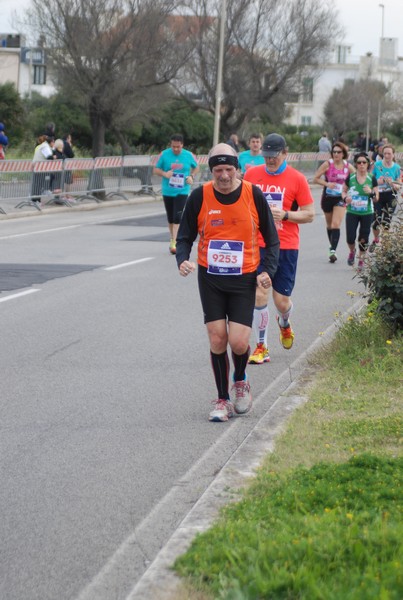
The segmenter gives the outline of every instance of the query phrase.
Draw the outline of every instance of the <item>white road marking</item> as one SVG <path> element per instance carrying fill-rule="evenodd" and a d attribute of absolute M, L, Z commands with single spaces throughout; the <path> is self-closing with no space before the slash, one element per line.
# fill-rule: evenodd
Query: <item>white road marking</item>
<path fill-rule="evenodd" d="M 29 290 L 28 290 L 21 292 L 2 298 L 0 298 L 0 302 L 4 302 L 10 300 L 15 299 L 19 297 L 34 293 L 40 291 L 39 289 L 31 289 Z"/>
<path fill-rule="evenodd" d="M 117 217 L 92 221 L 85 223 L 78 223 L 74 225 L 60 227 L 34 231 L 18 234 L 13 234 L 5 236 L 1 236 L 0 240 L 4 240 L 17 238 L 29 236 L 60 231 L 94 225 L 117 221 L 132 220 L 134 215 L 126 217 L 121 218 Z M 153 212 L 135 217 L 140 219 L 163 215 L 166 213 L 160 212 Z"/>
<path fill-rule="evenodd" d="M 145 257 L 147 258 L 140 259 L 133 261 L 119 264 L 108 267 L 105 267 L 104 270 L 109 271 L 118 269 L 133 265 L 151 260 L 152 260 L 156 257 Z"/>
<path fill-rule="evenodd" d="M 40 230 L 18 234 L 13 234 L 8 236 L 4 236 L 0 237 L 1 240 L 11 239 L 30 236 L 35 235 L 52 232 L 64 230 L 77 228 L 82 226 L 81 224 L 79 225 L 74 225 L 55 228 L 43 230 Z"/>

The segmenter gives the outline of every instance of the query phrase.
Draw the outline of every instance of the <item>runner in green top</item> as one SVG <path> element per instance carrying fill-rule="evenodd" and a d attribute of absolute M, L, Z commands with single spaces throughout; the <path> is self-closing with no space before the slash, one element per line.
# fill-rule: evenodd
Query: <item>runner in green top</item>
<path fill-rule="evenodd" d="M 346 225 L 347 243 L 350 251 L 347 262 L 350 266 L 354 266 L 356 251 L 356 247 L 357 229 L 359 228 L 358 235 L 358 270 L 361 271 L 364 265 L 364 259 L 368 245 L 369 236 L 373 219 L 374 208 L 373 203 L 379 201 L 379 194 L 377 181 L 375 177 L 368 173 L 368 169 L 370 165 L 370 160 L 366 152 L 360 152 L 354 156 L 354 164 L 357 170 L 355 174 L 349 174 L 343 187 L 342 197 L 347 203 Z"/>

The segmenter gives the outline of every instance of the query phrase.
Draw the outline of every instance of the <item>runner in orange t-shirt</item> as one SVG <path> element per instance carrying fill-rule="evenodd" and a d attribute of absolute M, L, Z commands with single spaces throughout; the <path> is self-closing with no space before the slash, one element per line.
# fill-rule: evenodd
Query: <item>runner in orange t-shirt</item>
<path fill-rule="evenodd" d="M 235 150 L 230 145 L 219 143 L 209 153 L 209 165 L 213 179 L 192 191 L 187 201 L 178 231 L 176 258 L 180 275 L 186 277 L 197 268 L 190 258 L 193 243 L 199 235 L 197 258 L 199 291 L 210 345 L 210 357 L 219 398 L 213 401 L 214 407 L 209 416 L 210 421 L 226 421 L 235 414 L 245 414 L 251 409 L 252 401 L 249 381 L 245 371 L 250 353 L 249 343 L 254 310 L 256 287 L 269 288 L 277 268 L 279 244 L 275 223 L 264 196 L 256 186 L 239 180 L 237 176 L 238 160 Z M 229 363 L 228 349 L 230 349 L 234 367 L 232 391 L 235 397 L 231 402 L 229 390 Z M 258 232 L 264 236 L 263 248 L 259 247 Z"/>
<path fill-rule="evenodd" d="M 270 207 L 277 228 L 280 241 L 280 252 L 278 269 L 272 281 L 274 303 L 278 314 L 277 319 L 280 330 L 280 341 L 285 349 L 289 349 L 293 346 L 294 334 L 289 319 L 293 305 L 291 297 L 295 282 L 299 248 L 299 224 L 313 222 L 314 214 L 314 201 L 307 181 L 304 175 L 286 163 L 287 149 L 285 138 L 273 132 L 265 138 L 262 148 L 262 154 L 265 158 L 265 165 L 249 168 L 243 179 L 256 185 L 264 194 Z M 249 359 L 249 364 L 261 364 L 270 360 L 267 344 L 267 332 L 269 316 L 268 305 L 268 290 L 257 289 L 253 325 L 257 341 L 256 349 Z M 262 239 L 259 244 L 264 245 Z"/>

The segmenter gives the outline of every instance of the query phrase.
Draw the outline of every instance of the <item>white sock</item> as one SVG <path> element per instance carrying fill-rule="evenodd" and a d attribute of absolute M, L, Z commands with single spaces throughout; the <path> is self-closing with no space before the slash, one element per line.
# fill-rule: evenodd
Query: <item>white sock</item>
<path fill-rule="evenodd" d="M 289 318 L 291 313 L 293 309 L 293 305 L 291 302 L 290 308 L 285 313 L 281 313 L 278 309 L 277 311 L 279 316 L 279 325 L 282 327 L 288 327 L 289 323 Z"/>
<path fill-rule="evenodd" d="M 253 328 L 257 342 L 258 343 L 263 343 L 267 348 L 267 333 L 269 317 L 269 311 L 267 305 L 262 307 L 255 307 L 253 315 Z"/>

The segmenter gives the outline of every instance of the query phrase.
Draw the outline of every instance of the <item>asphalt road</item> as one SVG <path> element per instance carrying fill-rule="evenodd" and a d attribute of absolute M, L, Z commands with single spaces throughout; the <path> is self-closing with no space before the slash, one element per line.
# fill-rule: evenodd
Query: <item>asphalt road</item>
<path fill-rule="evenodd" d="M 2 376 L 0 402 L 0 598 L 7 600 L 118 600 L 128 597 L 135 583 L 212 480 L 277 398 L 266 391 L 274 379 L 286 371 L 293 381 L 292 364 L 355 299 L 347 292 L 361 289 L 346 263 L 347 253 L 343 230 L 338 263 L 329 265 L 324 221 L 318 205 L 316 222 L 301 227 L 302 243 L 292 319 L 297 339 L 288 353 L 279 344 L 274 310 L 271 310 L 269 341 L 272 363 L 248 368 L 254 398 L 258 399 L 251 414 L 225 424 L 209 423 L 207 417 L 215 392 L 195 276 L 184 279 L 178 276 L 175 259 L 168 254 L 168 237 L 162 202 L 152 201 L 86 211 L 55 211 L 37 216 L 0 221 L 0 310 L 2 318 L 0 360 Z"/>

